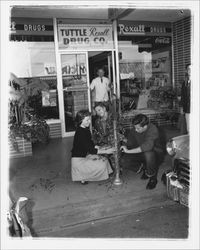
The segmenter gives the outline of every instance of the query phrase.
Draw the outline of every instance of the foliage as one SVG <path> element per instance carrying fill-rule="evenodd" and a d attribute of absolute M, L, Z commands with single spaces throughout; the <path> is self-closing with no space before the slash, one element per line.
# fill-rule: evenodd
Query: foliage
<path fill-rule="evenodd" d="M 164 108 L 172 108 L 173 106 L 173 100 L 174 102 L 177 98 L 177 95 L 175 90 L 174 90 L 170 87 L 157 87 L 159 88 L 151 89 L 150 92 L 150 97 L 148 101 L 148 107 L 151 108 L 157 109 Z"/>
<path fill-rule="evenodd" d="M 28 106 L 34 109 L 34 111 L 37 115 L 41 117 L 42 115 L 41 116 L 42 112 L 42 94 L 43 93 L 39 92 L 38 93 L 32 96 L 29 96 L 29 97 L 27 101 Z"/>
<path fill-rule="evenodd" d="M 35 110 L 29 106 L 28 99 L 38 95 L 38 94 L 42 89 L 46 89 L 48 86 L 43 82 L 37 79 L 33 79 L 23 80 L 18 78 L 13 74 L 11 74 L 10 82 L 9 83 L 10 87 L 9 110 L 10 110 L 9 115 L 9 137 L 10 141 L 14 148 L 18 151 L 17 138 L 23 138 L 34 143 L 38 142 L 47 143 L 49 139 L 49 127 L 44 119 L 39 117 L 34 113 L 30 112 Z"/>
<path fill-rule="evenodd" d="M 13 123 L 10 125 L 9 134 L 9 138 L 15 150 L 16 149 L 18 152 L 17 138 L 23 138 L 34 143 L 39 142 L 43 143 L 47 143 L 49 139 L 49 127 L 45 120 L 41 119 L 40 119 L 35 115 L 30 115 L 29 113 L 30 117 L 30 121 L 26 123 L 16 124 L 18 123 Z"/>
<path fill-rule="evenodd" d="M 105 128 L 104 130 L 102 122 L 103 123 L 100 118 L 97 118 L 95 121 L 95 126 L 93 126 L 93 139 L 95 143 L 96 144 L 101 146 L 105 145 L 109 145 L 114 146 L 114 140 L 115 142 L 114 135 L 114 129 L 113 124 L 114 118 L 112 112 L 108 113 L 108 118 L 105 122 Z M 121 124 L 120 119 L 118 116 L 117 121 L 117 125 L 116 130 L 117 128 L 117 134 L 118 138 L 116 138 L 120 141 L 123 140 L 124 136 L 124 130 Z"/>
<path fill-rule="evenodd" d="M 165 88 L 159 87 L 158 89 L 154 89 L 150 91 L 151 98 L 156 98 L 160 99 L 164 101 L 170 100 L 174 100 L 176 97 L 176 92 L 171 88 Z"/>

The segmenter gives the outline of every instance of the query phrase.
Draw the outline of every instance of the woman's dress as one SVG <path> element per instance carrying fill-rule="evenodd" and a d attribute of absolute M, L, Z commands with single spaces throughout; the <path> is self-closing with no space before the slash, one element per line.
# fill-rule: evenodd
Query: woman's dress
<path fill-rule="evenodd" d="M 71 162 L 72 170 L 71 172 L 73 181 L 97 181 L 104 180 L 109 178 L 109 174 L 113 172 L 108 161 L 105 157 L 98 155 L 97 154 L 97 148 L 96 150 L 92 140 L 90 130 L 87 128 L 78 127 L 75 134 L 74 139 L 72 153 L 72 157 Z"/>

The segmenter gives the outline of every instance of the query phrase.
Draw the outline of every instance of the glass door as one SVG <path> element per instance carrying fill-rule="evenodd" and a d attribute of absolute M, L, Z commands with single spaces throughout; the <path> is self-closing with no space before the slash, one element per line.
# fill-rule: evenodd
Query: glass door
<path fill-rule="evenodd" d="M 87 109 L 91 110 L 90 105 L 89 84 L 87 58 L 87 53 L 73 53 L 61 54 L 61 60 L 62 80 L 63 102 L 64 107 L 63 112 L 64 110 L 64 122 L 66 136 L 70 132 L 75 131 L 75 117 L 77 112 L 82 109 Z"/>

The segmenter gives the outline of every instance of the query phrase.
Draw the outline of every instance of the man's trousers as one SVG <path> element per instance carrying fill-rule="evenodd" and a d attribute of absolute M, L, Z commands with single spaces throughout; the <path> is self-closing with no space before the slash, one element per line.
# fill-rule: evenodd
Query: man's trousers
<path fill-rule="evenodd" d="M 122 169 L 125 168 L 131 169 L 136 172 L 137 172 L 141 165 L 142 162 L 144 165 L 145 172 L 148 177 L 157 177 L 157 175 L 159 167 L 163 160 L 164 156 L 165 155 L 161 152 L 152 151 L 149 151 L 145 152 L 132 154 L 122 153 L 120 161 L 120 165 Z"/>

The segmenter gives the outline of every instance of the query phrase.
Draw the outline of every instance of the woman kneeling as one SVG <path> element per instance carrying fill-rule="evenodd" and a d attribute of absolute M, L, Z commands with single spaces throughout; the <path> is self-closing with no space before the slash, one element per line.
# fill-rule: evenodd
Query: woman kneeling
<path fill-rule="evenodd" d="M 82 110 L 77 113 L 76 117 L 76 121 L 77 127 L 74 138 L 71 163 L 72 169 L 72 181 L 81 181 L 82 185 L 90 181 L 97 181 L 104 180 L 109 178 L 109 174 L 113 172 L 108 161 L 105 157 L 100 156 L 99 154 L 111 154 L 113 151 L 113 149 L 101 149 L 97 146 L 95 146 L 92 140 L 91 135 L 89 128 L 91 121 L 91 113 L 87 110 Z"/>

